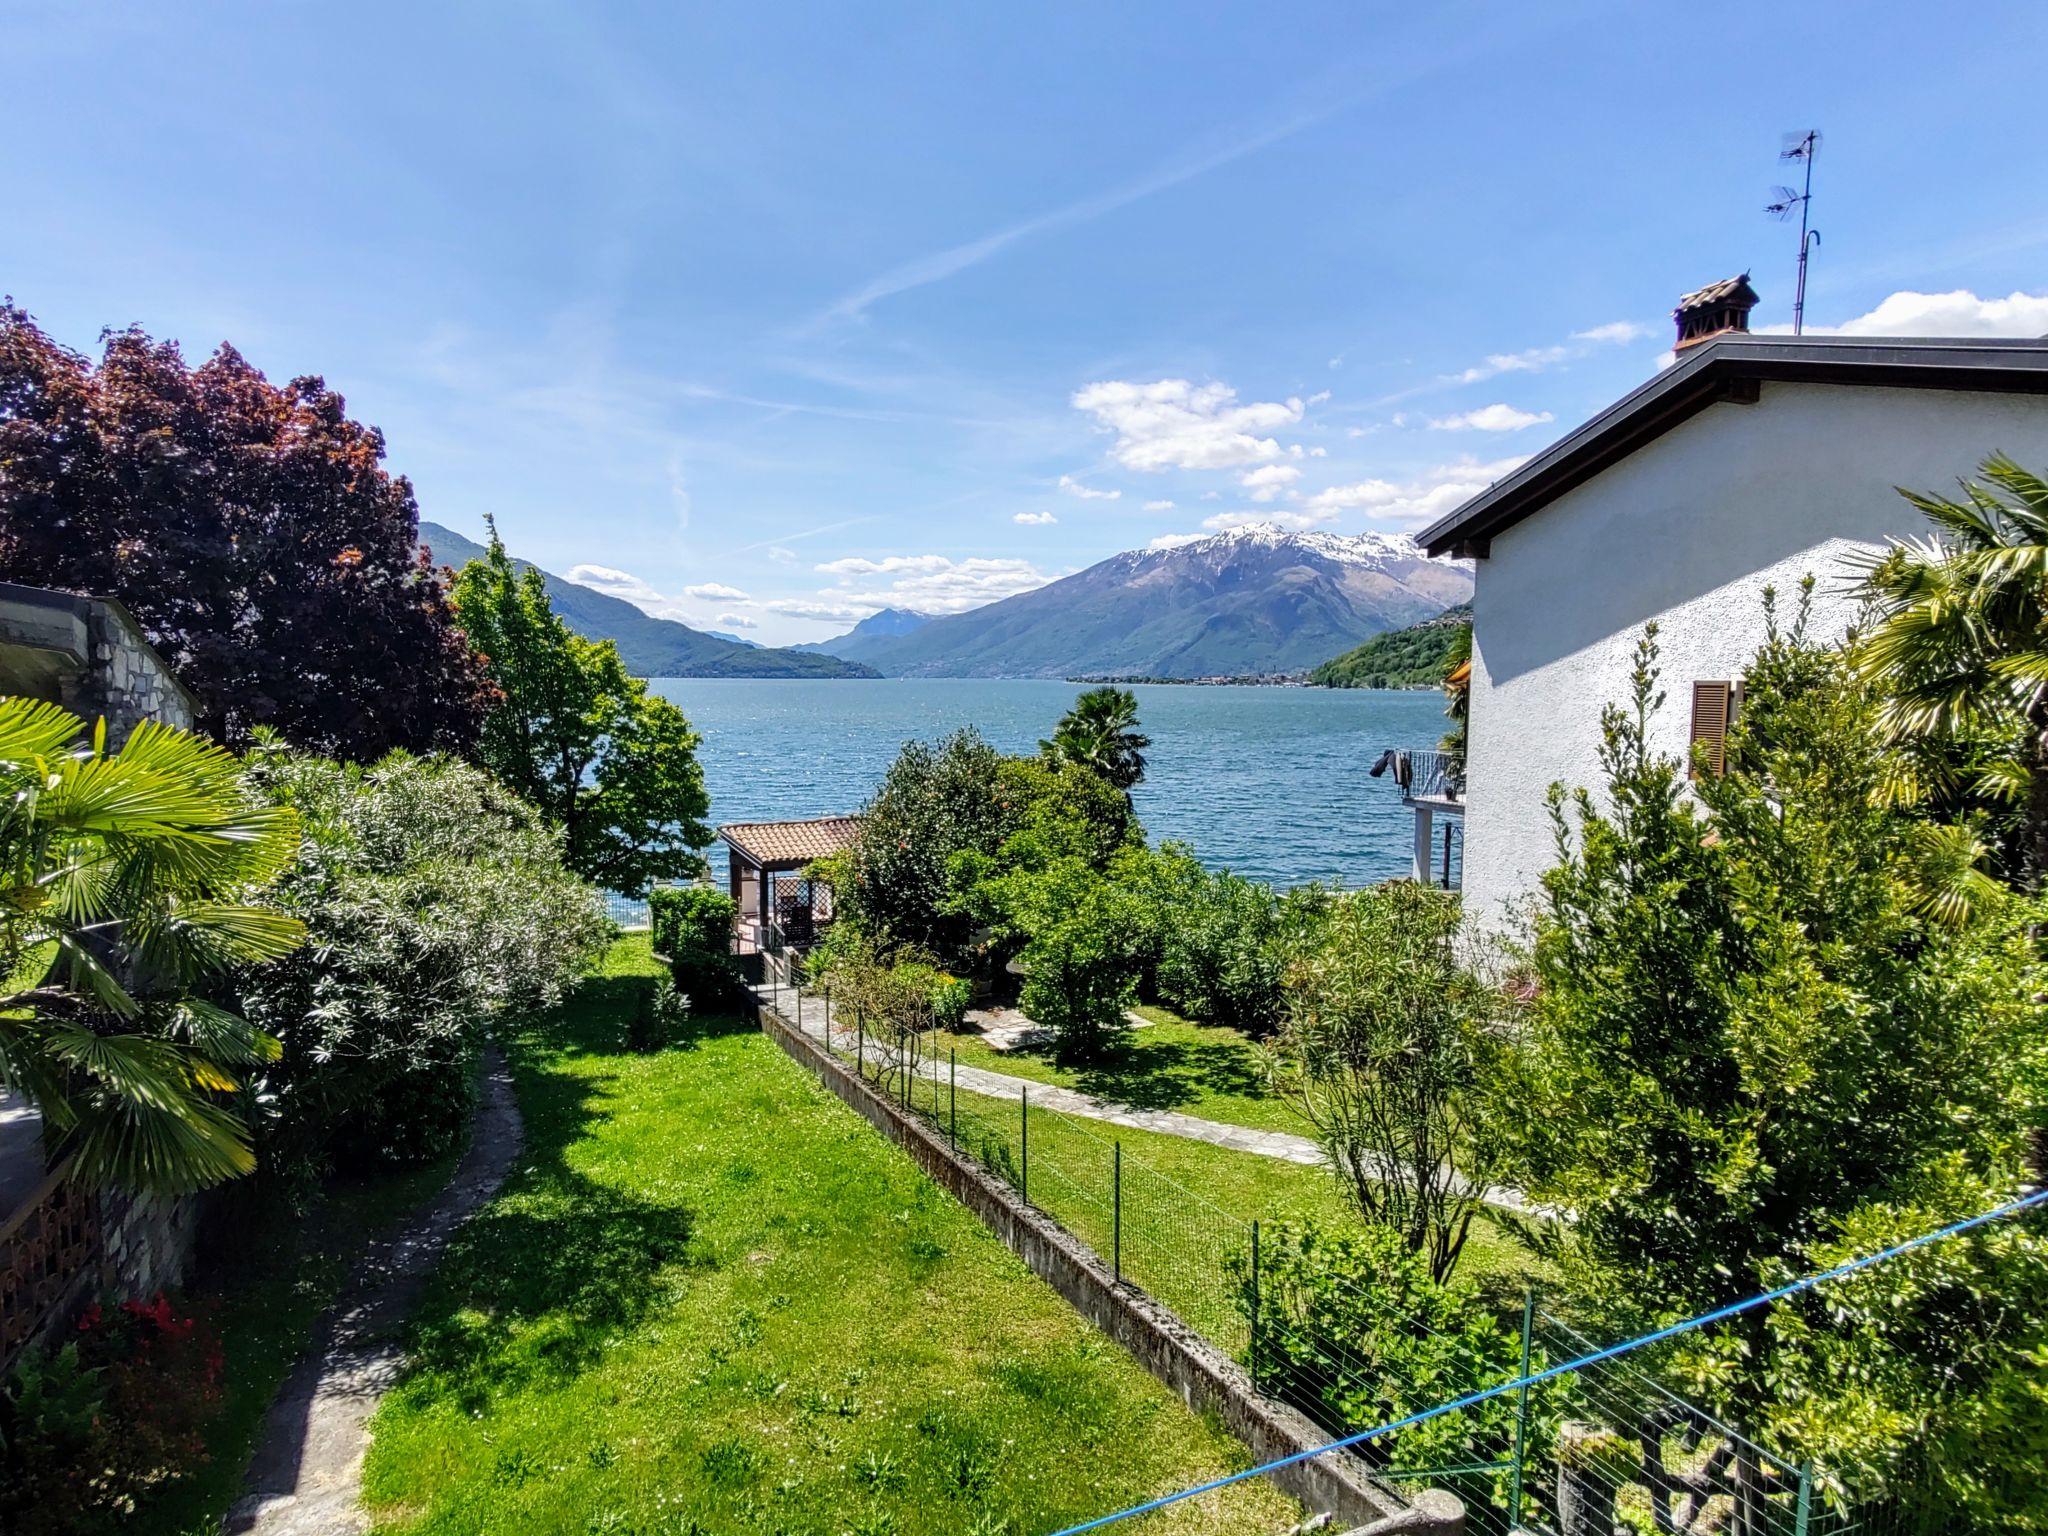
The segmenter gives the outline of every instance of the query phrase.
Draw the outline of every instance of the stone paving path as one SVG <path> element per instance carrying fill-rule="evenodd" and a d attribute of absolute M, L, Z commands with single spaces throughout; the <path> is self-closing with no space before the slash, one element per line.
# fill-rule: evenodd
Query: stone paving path
<path fill-rule="evenodd" d="M 1028 1090 L 1030 1105 L 1078 1117 L 1210 1143 L 1233 1150 L 1309 1166 L 1326 1162 L 1319 1145 L 1305 1136 L 1233 1125 L 1171 1111 L 1142 1109 L 1062 1087 L 969 1066 L 957 1067 L 958 1087 L 986 1096 L 1013 1100 Z M 757 987 L 758 997 L 812 1038 L 826 1040 L 827 1012 L 824 999 L 814 994 L 801 995 L 800 1015 L 796 995 L 791 988 Z M 1508 1211 L 1528 1213 L 1533 1209 L 1518 1189 L 1498 1187 L 1486 1191 L 1486 1203 Z M 832 1019 L 831 1042 L 846 1051 L 854 1033 Z M 880 1045 L 871 1041 L 870 1048 L 881 1051 Z"/>
<path fill-rule="evenodd" d="M 416 1214 L 395 1237 L 372 1246 L 339 1299 L 318 1325 L 312 1350 L 288 1378 L 272 1405 L 245 1481 L 245 1491 L 222 1525 L 233 1536 L 355 1536 L 371 1527 L 359 1506 L 368 1421 L 383 1393 L 395 1383 L 402 1364 L 398 1333 L 453 1232 L 497 1191 L 523 1143 L 523 1130 L 507 1067 L 494 1047 L 486 1053 L 482 1093 L 469 1148 L 450 1182 L 426 1210 Z"/>

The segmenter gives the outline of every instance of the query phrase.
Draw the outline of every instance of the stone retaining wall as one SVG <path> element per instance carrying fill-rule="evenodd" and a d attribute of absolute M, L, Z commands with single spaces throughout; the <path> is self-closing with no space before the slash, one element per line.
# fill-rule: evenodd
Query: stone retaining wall
<path fill-rule="evenodd" d="M 959 1156 L 923 1122 L 897 1108 L 832 1054 L 767 1005 L 758 1011 L 762 1030 L 830 1089 L 910 1154 L 922 1169 L 976 1215 L 1080 1313 L 1120 1345 L 1197 1412 L 1213 1411 L 1262 1463 L 1323 1445 L 1329 1438 L 1301 1413 L 1262 1397 L 1243 1368 L 1188 1327 L 1177 1315 L 1135 1287 L 1119 1283 L 1093 1250 L 969 1159 Z M 1464 1523 L 1463 1503 L 1448 1493 L 1431 1489 L 1409 1502 L 1372 1480 L 1364 1465 L 1349 1454 L 1333 1453 L 1297 1463 L 1269 1475 L 1272 1482 L 1314 1511 L 1380 1536 L 1460 1536 Z"/>

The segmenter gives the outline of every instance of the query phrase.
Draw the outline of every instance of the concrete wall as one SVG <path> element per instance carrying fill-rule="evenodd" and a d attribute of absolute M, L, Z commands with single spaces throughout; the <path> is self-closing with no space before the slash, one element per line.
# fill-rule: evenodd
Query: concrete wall
<path fill-rule="evenodd" d="M 1302 1414 L 1260 1396 L 1244 1370 L 1183 1323 L 1175 1314 L 1129 1284 L 1119 1284 L 1093 1251 L 972 1161 L 955 1153 L 920 1120 L 906 1114 L 773 1009 L 763 1006 L 758 1012 L 763 1031 L 893 1141 L 902 1146 L 928 1175 L 968 1207 L 1068 1302 L 1199 1412 L 1214 1411 L 1261 1463 L 1324 1444 L 1329 1438 Z M 1360 1526 L 1379 1536 L 1458 1536 L 1464 1525 L 1463 1505 L 1455 1496 L 1431 1489 L 1411 1503 L 1371 1480 L 1357 1459 L 1342 1453 L 1309 1459 L 1272 1475 L 1273 1482 L 1317 1513 L 1330 1512 L 1341 1527 Z"/>
<path fill-rule="evenodd" d="M 1841 634 L 1855 610 L 1843 557 L 1926 532 L 1927 524 L 1894 487 L 1946 493 L 1993 451 L 2048 467 L 2048 397 L 1767 382 L 1759 404 L 1716 404 L 1495 538 L 1476 570 L 1465 883 L 1467 910 L 1490 927 L 1511 921 L 1555 856 L 1543 798 L 1550 783 L 1595 787 L 1601 709 L 1626 697 L 1634 649 L 1647 620 L 1658 621 L 1665 706 L 1652 732 L 1656 749 L 1683 758 L 1688 749 L 1691 682 L 1737 677 L 1762 640 L 1761 589 L 1774 583 L 1788 605 L 1803 575 L 1818 577 L 1814 625 L 1829 636 Z"/>

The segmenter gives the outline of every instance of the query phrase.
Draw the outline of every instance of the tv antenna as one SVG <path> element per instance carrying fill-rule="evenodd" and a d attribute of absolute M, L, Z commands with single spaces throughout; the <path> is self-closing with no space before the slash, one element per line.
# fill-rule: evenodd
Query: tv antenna
<path fill-rule="evenodd" d="M 1810 129 L 1800 133 L 1786 134 L 1780 161 L 1800 161 L 1804 163 L 1803 185 L 1798 189 L 1782 185 L 1772 188 L 1772 200 L 1763 211 L 1781 221 L 1788 220 L 1797 208 L 1801 226 L 1793 330 L 1795 336 L 1803 333 L 1803 310 L 1810 250 L 1820 244 L 1820 234 L 1809 222 L 1813 166 L 1822 138 L 1818 129 Z"/>

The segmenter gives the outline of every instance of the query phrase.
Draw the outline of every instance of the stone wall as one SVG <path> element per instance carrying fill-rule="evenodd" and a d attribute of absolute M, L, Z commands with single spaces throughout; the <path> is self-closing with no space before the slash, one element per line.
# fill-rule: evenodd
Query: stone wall
<path fill-rule="evenodd" d="M 104 716 L 107 721 L 109 746 L 118 746 L 142 720 L 152 719 L 187 730 L 194 726 L 192 699 L 172 675 L 124 608 L 104 600 L 93 600 L 85 619 L 89 649 L 88 664 L 75 678 L 65 705 L 88 720 Z"/>
<path fill-rule="evenodd" d="M 1176 1314 L 1130 1284 L 1119 1283 L 1095 1252 L 970 1159 L 961 1157 L 921 1121 L 905 1113 L 770 1007 L 758 1010 L 763 1032 L 910 1155 L 925 1172 L 972 1211 L 1046 1282 L 1197 1412 L 1212 1412 L 1264 1463 L 1326 1444 L 1329 1438 L 1301 1413 L 1261 1396 L 1242 1367 L 1189 1328 Z M 1431 1489 L 1410 1502 L 1372 1480 L 1363 1464 L 1345 1452 L 1304 1460 L 1269 1475 L 1272 1482 L 1313 1510 L 1381 1536 L 1459 1536 L 1464 1524 L 1464 1505 L 1451 1494 Z"/>

